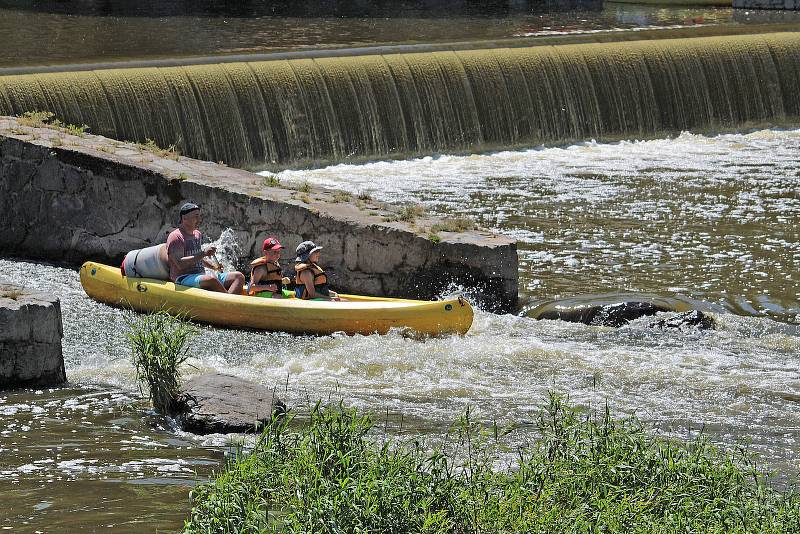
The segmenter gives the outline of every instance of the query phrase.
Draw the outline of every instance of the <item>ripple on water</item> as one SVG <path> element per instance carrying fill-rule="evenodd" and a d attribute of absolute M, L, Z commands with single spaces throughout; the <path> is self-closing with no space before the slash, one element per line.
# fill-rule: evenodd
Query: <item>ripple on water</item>
<path fill-rule="evenodd" d="M 24 525 L 26 531 L 55 529 L 69 531 L 96 527 L 99 513 L 105 524 L 135 524 L 142 520 L 162 528 L 178 526 L 185 515 L 188 491 L 200 480 L 204 480 L 221 464 L 222 448 L 208 449 L 191 440 L 176 438 L 169 421 L 147 410 L 136 392 L 118 389 L 111 386 L 83 386 L 73 383 L 66 388 L 6 392 L 0 395 L 0 415 L 4 424 L 0 436 L 0 478 L 5 482 L 4 493 L 3 525 Z M 145 495 L 135 488 L 149 488 Z"/>

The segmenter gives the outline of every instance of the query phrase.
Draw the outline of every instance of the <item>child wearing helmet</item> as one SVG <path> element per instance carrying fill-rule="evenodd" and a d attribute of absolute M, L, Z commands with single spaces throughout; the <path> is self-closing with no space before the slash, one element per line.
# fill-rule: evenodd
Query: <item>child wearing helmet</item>
<path fill-rule="evenodd" d="M 295 287 L 296 297 L 305 300 L 322 300 L 337 301 L 341 300 L 336 292 L 329 290 L 327 276 L 319 264 L 320 252 L 322 248 L 311 241 L 303 241 L 296 249 L 297 256 L 295 262 Z"/>

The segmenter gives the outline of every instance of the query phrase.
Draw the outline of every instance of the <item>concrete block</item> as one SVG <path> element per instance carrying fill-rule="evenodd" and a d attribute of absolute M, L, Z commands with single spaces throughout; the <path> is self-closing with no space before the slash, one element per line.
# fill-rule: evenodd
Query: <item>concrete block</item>
<path fill-rule="evenodd" d="M 0 284 L 0 388 L 6 388 L 56 385 L 66 381 L 61 341 L 63 334 L 60 303 L 57 297 L 41 292 L 29 290 L 17 285 Z"/>

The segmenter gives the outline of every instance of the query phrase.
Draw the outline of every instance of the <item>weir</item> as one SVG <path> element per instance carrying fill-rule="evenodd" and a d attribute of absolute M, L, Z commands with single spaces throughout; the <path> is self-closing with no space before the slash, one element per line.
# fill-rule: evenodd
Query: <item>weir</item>
<path fill-rule="evenodd" d="M 65 122 L 89 125 L 93 132 L 113 138 L 140 141 L 151 138 L 164 147 L 173 144 L 192 157 L 248 167 L 264 167 L 455 151 L 473 151 L 584 139 L 645 138 L 683 130 L 718 131 L 743 126 L 797 121 L 800 116 L 800 33 L 770 34 L 573 45 L 316 58 L 153 68 L 137 68 L 0 76 L 0 114 L 15 115 L 34 110 L 49 110 Z"/>

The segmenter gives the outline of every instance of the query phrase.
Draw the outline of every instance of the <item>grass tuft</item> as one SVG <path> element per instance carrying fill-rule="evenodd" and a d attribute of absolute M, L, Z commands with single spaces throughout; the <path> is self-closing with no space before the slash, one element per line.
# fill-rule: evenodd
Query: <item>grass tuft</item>
<path fill-rule="evenodd" d="M 45 111 L 29 111 L 23 113 L 18 119 L 19 124 L 30 127 L 46 127 L 50 121 L 54 116 L 53 112 Z"/>
<path fill-rule="evenodd" d="M 433 224 L 430 231 L 434 233 L 443 232 L 462 232 L 472 230 L 476 227 L 475 222 L 467 218 L 455 217 L 457 218 L 449 218 Z"/>
<path fill-rule="evenodd" d="M 232 458 L 215 481 L 198 486 L 191 494 L 192 508 L 183 532 L 382 532 L 386 533 L 581 532 L 800 532 L 800 497 L 792 490 L 781 492 L 771 488 L 745 452 L 725 453 L 700 438 L 681 444 L 652 437 L 635 418 L 616 420 L 608 410 L 590 413 L 580 411 L 553 394 L 536 419 L 538 437 L 532 444 L 516 447 L 516 462 L 502 469 L 501 451 L 508 451 L 506 440 L 515 430 L 482 425 L 468 409 L 439 447 L 430 450 L 417 440 L 378 439 L 371 418 L 340 406 L 314 406 L 307 424 L 297 425 L 287 418 L 275 419 L 266 427 L 252 452 Z"/>
<path fill-rule="evenodd" d="M 394 222 L 398 221 L 405 222 L 414 222 L 416 218 L 424 216 L 426 214 L 426 210 L 422 206 L 416 205 L 406 205 L 401 207 L 398 211 L 392 213 L 384 217 L 384 221 L 389 222 Z"/>
<path fill-rule="evenodd" d="M 39 128 L 49 128 L 59 130 L 66 133 L 80 137 L 85 137 L 86 132 L 89 130 L 89 126 L 85 124 L 78 126 L 71 124 L 66 124 L 54 117 L 54 113 L 47 111 L 27 111 L 17 118 L 19 124 L 30 127 Z"/>
<path fill-rule="evenodd" d="M 352 198 L 351 194 L 345 191 L 337 190 L 333 196 L 333 202 L 337 203 L 342 202 L 349 202 Z"/>
<path fill-rule="evenodd" d="M 171 144 L 168 148 L 164 149 L 157 145 L 153 139 L 147 138 L 144 143 L 136 143 L 136 145 L 140 150 L 147 151 L 160 157 L 173 160 L 178 161 L 180 157 L 180 153 L 177 148 L 177 144 Z"/>
<path fill-rule="evenodd" d="M 274 175 L 271 174 L 264 177 L 264 184 L 269 187 L 281 187 L 281 180 L 278 176 Z"/>
<path fill-rule="evenodd" d="M 176 407 L 175 400 L 179 392 L 180 384 L 180 368 L 189 357 L 187 343 L 196 332 L 195 328 L 183 319 L 174 317 L 162 310 L 151 314 L 135 317 L 129 321 L 129 331 L 127 336 L 140 387 L 146 386 L 149 398 L 152 402 L 155 409 L 166 414 L 174 413 Z"/>
<path fill-rule="evenodd" d="M 54 126 L 62 128 L 66 133 L 77 136 L 82 138 L 86 136 L 86 132 L 89 130 L 89 126 L 85 124 L 78 126 L 71 124 L 62 125 L 59 120 L 53 122 Z"/>
<path fill-rule="evenodd" d="M 16 301 L 21 296 L 25 295 L 25 290 L 21 289 L 7 289 L 3 290 L 0 290 L 0 297 L 8 298 L 8 299 Z"/>

